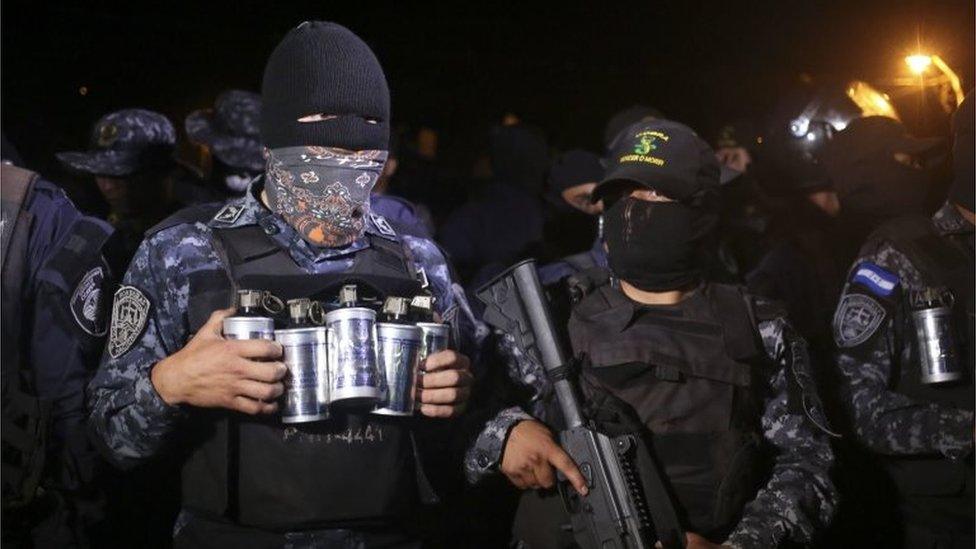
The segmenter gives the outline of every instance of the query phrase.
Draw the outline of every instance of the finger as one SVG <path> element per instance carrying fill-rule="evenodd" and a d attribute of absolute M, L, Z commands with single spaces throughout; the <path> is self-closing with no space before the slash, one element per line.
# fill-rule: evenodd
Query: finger
<path fill-rule="evenodd" d="M 212 312 L 205 324 L 198 331 L 198 335 L 203 335 L 210 338 L 222 338 L 222 334 L 223 320 L 228 317 L 234 315 L 235 308 L 231 307 L 226 309 L 218 309 Z"/>
<path fill-rule="evenodd" d="M 427 357 L 424 363 L 424 368 L 425 372 L 431 372 L 446 369 L 454 369 L 465 370 L 469 369 L 469 360 L 464 356 L 452 350 L 444 350 L 432 354 Z"/>
<path fill-rule="evenodd" d="M 589 492 L 585 479 L 577 466 L 570 456 L 559 446 L 554 445 L 547 458 L 549 463 L 563 473 L 579 494 L 585 496 Z"/>
<path fill-rule="evenodd" d="M 259 401 L 266 402 L 271 402 L 278 398 L 283 392 L 283 383 L 266 383 L 250 380 L 240 380 L 237 385 L 237 391 L 238 395 Z"/>
<path fill-rule="evenodd" d="M 431 389 L 461 387 L 469 386 L 472 382 L 473 378 L 470 372 L 466 370 L 449 369 L 433 372 L 429 372 L 420 377 L 421 387 L 425 389 Z"/>
<path fill-rule="evenodd" d="M 555 482 L 555 477 L 553 467 L 547 462 L 539 462 L 534 469 L 534 474 L 540 487 L 547 488 L 551 488 Z"/>
<path fill-rule="evenodd" d="M 262 402 L 242 396 L 235 396 L 231 404 L 231 408 L 247 415 L 269 414 L 274 413 L 277 409 L 277 403 L 273 402 Z"/>
<path fill-rule="evenodd" d="M 275 341 L 257 339 L 253 340 L 234 340 L 226 342 L 228 345 L 237 356 L 254 359 L 260 359 L 273 360 L 282 358 L 283 349 L 281 344 Z"/>
<path fill-rule="evenodd" d="M 421 404 L 420 411 L 422 415 L 433 418 L 451 418 L 461 411 L 457 407 L 448 405 L 428 404 Z"/>
<path fill-rule="evenodd" d="M 237 374 L 242 378 L 268 383 L 277 382 L 284 378 L 287 373 L 287 368 L 284 363 L 278 362 L 260 362 L 244 359 L 240 359 L 237 365 Z"/>
<path fill-rule="evenodd" d="M 461 388 L 425 389 L 421 390 L 419 394 L 421 403 L 428 404 L 455 404 L 466 401 L 470 392 L 469 388 L 465 387 Z"/>

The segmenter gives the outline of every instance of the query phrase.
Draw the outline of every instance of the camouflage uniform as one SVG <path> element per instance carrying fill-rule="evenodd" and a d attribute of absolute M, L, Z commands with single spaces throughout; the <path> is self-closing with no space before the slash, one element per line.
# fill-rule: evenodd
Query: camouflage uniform
<path fill-rule="evenodd" d="M 159 453 L 169 441 L 186 414 L 181 408 L 167 405 L 159 396 L 150 380 L 150 371 L 157 362 L 181 349 L 190 337 L 187 314 L 189 290 L 188 279 L 195 272 L 222 268 L 222 261 L 212 243 L 212 227 L 228 228 L 259 224 L 306 272 L 319 274 L 343 271 L 351 267 L 355 254 L 369 246 L 368 238 L 362 238 L 343 248 L 314 248 L 301 238 L 290 225 L 262 205 L 256 194 L 260 191 L 260 182 L 255 182 L 244 197 L 230 201 L 210 222 L 175 225 L 153 234 L 142 243 L 123 280 L 125 286 L 133 288 L 148 300 L 142 324 L 130 343 L 116 338 L 114 332 L 98 373 L 90 385 L 90 428 L 113 461 L 120 466 L 130 467 Z M 461 350 L 467 351 L 479 336 L 463 291 L 452 279 L 450 269 L 439 249 L 430 241 L 407 236 L 398 237 L 381 216 L 368 215 L 365 231 L 373 236 L 392 240 L 401 239 L 409 256 L 426 275 L 435 299 L 435 308 L 444 319 L 457 325 L 462 336 Z"/>
<path fill-rule="evenodd" d="M 931 387 L 919 384 L 920 369 L 910 317 L 906 317 L 907 294 L 932 284 L 929 273 L 888 238 L 875 236 L 865 244 L 848 277 L 833 322 L 834 338 L 839 348 L 837 363 L 845 382 L 844 395 L 856 440 L 880 457 L 901 496 L 898 501 L 907 543 L 913 543 L 914 535 L 922 535 L 919 541 L 948 536 L 946 543 L 958 543 L 957 534 L 972 540 L 972 464 L 974 416 L 972 408 L 972 386 L 965 383 Z M 951 204 L 945 204 L 932 218 L 935 231 L 942 237 L 967 243 L 971 284 L 973 228 Z M 972 354 L 958 357 L 965 369 L 972 368 Z M 959 342 L 965 350 L 972 344 L 971 340 Z M 941 505 L 949 511 L 931 511 Z"/>
<path fill-rule="evenodd" d="M 918 402 L 889 390 L 892 379 L 892 357 L 898 350 L 889 348 L 894 319 L 888 318 L 875 328 L 880 337 L 870 337 L 860 344 L 851 345 L 848 339 L 855 334 L 842 335 L 838 331 L 844 328 L 844 318 L 835 316 L 834 325 L 835 338 L 840 348 L 838 364 L 849 385 L 848 396 L 856 433 L 863 443 L 873 450 L 886 454 L 905 455 L 939 453 L 950 459 L 959 459 L 973 450 L 973 414 L 971 410 L 952 409 L 933 403 Z M 906 291 L 922 287 L 920 272 L 907 257 L 887 242 L 876 242 L 864 247 L 855 265 L 869 262 L 893 273 Z M 941 234 L 967 231 L 971 234 L 973 229 L 952 206 L 946 205 L 932 217 Z M 853 294 L 865 295 L 850 279 L 844 289 L 841 300 Z"/>
<path fill-rule="evenodd" d="M 833 462 L 833 454 L 826 436 L 810 422 L 826 431 L 826 424 L 810 375 L 805 342 L 795 334 L 784 318 L 760 323 L 759 329 L 766 352 L 780 367 L 771 375 L 761 425 L 767 442 L 775 448 L 777 454 L 771 475 L 766 484 L 745 508 L 741 520 L 726 542 L 735 547 L 775 547 L 781 540 L 788 539 L 802 543 L 809 543 L 817 531 L 827 524 L 833 514 L 837 496 L 827 471 Z M 466 454 L 465 467 L 469 481 L 474 482 L 496 470 L 510 429 L 519 421 L 535 418 L 545 419 L 543 399 L 549 394 L 550 383 L 541 367 L 521 352 L 510 336 L 502 336 L 502 350 L 508 359 L 509 377 L 531 388 L 532 398 L 522 406 L 505 409 L 489 422 Z M 802 388 L 806 414 L 798 414 L 787 408 L 787 376 L 793 376 Z"/>

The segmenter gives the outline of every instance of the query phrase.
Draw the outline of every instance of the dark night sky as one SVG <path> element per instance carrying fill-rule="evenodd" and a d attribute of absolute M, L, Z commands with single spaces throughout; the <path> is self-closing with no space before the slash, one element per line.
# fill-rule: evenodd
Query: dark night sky
<path fill-rule="evenodd" d="M 730 118 L 760 114 L 800 71 L 817 76 L 858 76 L 877 82 L 904 74 L 903 57 L 920 41 L 959 70 L 967 89 L 973 85 L 974 46 L 973 1 L 929 2 L 603 2 L 544 4 L 507 9 L 471 2 L 442 8 L 427 3 L 245 2 L 130 2 L 123 4 L 5 0 L 2 5 L 2 125 L 31 167 L 52 170 L 51 152 L 85 146 L 91 122 L 108 111 L 135 105 L 159 110 L 171 116 L 179 127 L 189 110 L 209 105 L 218 92 L 231 86 L 258 90 L 265 58 L 287 29 L 305 19 L 330 19 L 349 26 L 372 45 L 386 69 L 393 94 L 395 122 L 405 125 L 427 124 L 442 129 L 442 146 L 473 149 L 487 125 L 508 109 L 547 129 L 555 145 L 597 147 L 605 120 L 615 110 L 640 100 L 705 132 Z M 920 112 L 917 92 L 889 89 L 909 121 Z M 88 86 L 88 95 L 79 95 L 79 86 Z"/>

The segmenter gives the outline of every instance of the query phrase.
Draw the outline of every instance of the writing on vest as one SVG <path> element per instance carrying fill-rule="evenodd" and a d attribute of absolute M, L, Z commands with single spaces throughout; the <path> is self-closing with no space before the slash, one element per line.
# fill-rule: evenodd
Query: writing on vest
<path fill-rule="evenodd" d="M 675 306 L 645 307 L 633 302 L 609 284 L 598 287 L 573 307 L 569 328 L 574 354 L 585 353 L 590 360 L 581 373 L 587 383 L 610 393 L 630 405 L 653 436 L 653 453 L 663 469 L 690 529 L 710 537 L 726 535 L 768 474 L 769 463 L 760 428 L 762 397 L 770 370 L 747 299 L 739 287 L 707 283 Z"/>

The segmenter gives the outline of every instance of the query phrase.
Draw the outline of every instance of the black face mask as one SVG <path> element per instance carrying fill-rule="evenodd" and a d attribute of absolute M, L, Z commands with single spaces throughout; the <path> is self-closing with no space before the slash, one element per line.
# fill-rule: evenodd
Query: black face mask
<path fill-rule="evenodd" d="M 605 221 L 604 238 L 608 248 L 609 265 L 616 276 L 644 291 L 663 291 L 681 288 L 697 281 L 701 275 L 699 260 L 700 243 L 712 225 L 708 217 L 698 210 L 677 202 L 650 202 L 634 198 L 625 198 L 617 201 L 604 215 Z"/>

